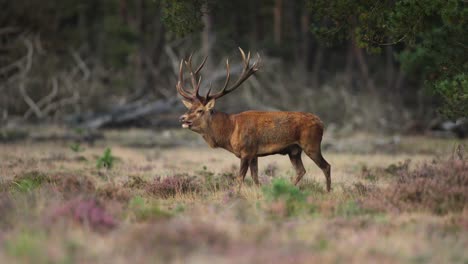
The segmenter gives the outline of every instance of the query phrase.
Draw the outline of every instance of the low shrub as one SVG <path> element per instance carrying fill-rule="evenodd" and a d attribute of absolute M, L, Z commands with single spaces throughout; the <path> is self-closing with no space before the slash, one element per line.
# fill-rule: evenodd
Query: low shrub
<path fill-rule="evenodd" d="M 229 171 L 224 172 L 216 175 L 205 167 L 201 171 L 197 171 L 197 174 L 201 176 L 202 180 L 202 184 L 204 188 L 210 191 L 226 190 L 232 187 L 235 182 L 235 175 L 233 172 Z"/>
<path fill-rule="evenodd" d="M 10 184 L 10 189 L 21 192 L 27 192 L 32 190 L 40 186 L 45 183 L 49 183 L 56 182 L 57 180 L 43 173 L 36 171 L 30 171 L 32 172 L 27 172 L 23 174 L 15 176 L 13 180 Z"/>
<path fill-rule="evenodd" d="M 5 192 L 0 192 L 0 229 L 4 228 L 9 226 L 12 222 L 10 218 L 11 214 L 15 207 L 14 202 L 9 193 Z"/>
<path fill-rule="evenodd" d="M 129 207 L 132 211 L 137 221 L 157 220 L 171 218 L 172 214 L 166 211 L 161 209 L 158 205 L 146 202 L 141 196 L 137 196 L 132 198 L 129 202 Z"/>
<path fill-rule="evenodd" d="M 138 189 L 142 189 L 146 187 L 148 183 L 148 182 L 139 176 L 129 176 L 129 179 L 122 185 L 127 188 Z"/>
<path fill-rule="evenodd" d="M 5 247 L 6 251 L 9 255 L 17 258 L 21 260 L 25 263 L 47 263 L 48 259 L 44 253 L 44 246 L 43 241 L 45 237 L 45 234 L 41 232 L 24 230 L 20 232 L 14 236 L 5 243 Z"/>
<path fill-rule="evenodd" d="M 164 221 L 157 224 L 139 225 L 130 235 L 123 238 L 124 243 L 121 250 L 127 250 L 126 255 L 136 253 L 131 247 L 137 242 L 148 256 L 157 253 L 157 259 L 160 259 L 162 263 L 172 263 L 175 259 L 179 259 L 183 256 L 186 256 L 194 252 L 200 252 L 200 250 L 211 250 L 216 249 L 221 250 L 226 248 L 231 241 L 229 235 L 224 231 L 220 230 L 211 224 L 205 223 L 192 219 L 173 218 L 168 221 Z"/>
<path fill-rule="evenodd" d="M 348 200 L 346 201 L 338 204 L 335 209 L 335 215 L 347 218 L 351 218 L 357 216 L 374 213 L 375 211 L 368 208 L 365 208 L 359 201 L 355 200 Z"/>
<path fill-rule="evenodd" d="M 291 216 L 296 214 L 307 205 L 306 200 L 308 194 L 302 191 L 287 180 L 282 178 L 275 178 L 269 186 L 264 186 L 262 190 L 267 200 L 271 202 L 270 207 L 270 211 L 276 214 L 284 216 Z"/>
<path fill-rule="evenodd" d="M 84 149 L 79 142 L 75 142 L 75 143 L 70 144 L 69 148 L 74 152 L 77 153 L 84 151 Z"/>
<path fill-rule="evenodd" d="M 162 179 L 158 177 L 151 183 L 147 185 L 146 190 L 149 193 L 162 198 L 166 198 L 173 197 L 177 194 L 190 193 L 195 193 L 200 191 L 201 187 L 200 183 L 196 179 L 196 177 L 192 177 L 185 175 L 175 175 L 173 176 L 169 176 Z"/>
<path fill-rule="evenodd" d="M 96 189 L 94 182 L 90 178 L 85 176 L 63 175 L 59 176 L 61 177 L 57 177 L 56 189 L 63 194 L 65 198 L 70 198 L 75 196 L 79 194 L 81 195 L 94 193 Z"/>
<path fill-rule="evenodd" d="M 19 130 L 12 130 L 0 129 L 0 143 L 4 143 L 13 142 L 26 139 L 29 135 L 28 132 Z"/>
<path fill-rule="evenodd" d="M 113 165 L 116 160 L 116 157 L 112 155 L 111 149 L 110 148 L 106 148 L 102 156 L 100 156 L 97 160 L 96 164 L 97 168 L 101 168 L 103 167 L 107 169 L 111 169 Z"/>
<path fill-rule="evenodd" d="M 407 171 L 408 171 L 411 160 L 408 159 L 403 162 L 399 162 L 396 164 L 391 164 L 384 169 L 384 173 L 385 172 L 392 175 L 398 175 Z"/>
<path fill-rule="evenodd" d="M 98 197 L 107 200 L 115 200 L 121 202 L 126 202 L 131 199 L 130 198 L 131 195 L 127 189 L 116 185 L 114 184 L 107 184 L 102 187 L 101 187 L 96 191 Z"/>
<path fill-rule="evenodd" d="M 117 224 L 116 220 L 110 215 L 98 200 L 94 199 L 89 199 L 78 198 L 71 200 L 67 201 L 59 207 L 53 208 L 49 219 L 53 222 L 62 219 L 70 220 L 76 223 L 88 226 L 92 229 L 98 231 L 106 231 L 114 228 Z"/>
<path fill-rule="evenodd" d="M 386 188 L 374 191 L 371 199 L 367 199 L 366 203 L 372 207 L 388 210 L 429 210 L 437 214 L 446 214 L 450 212 L 460 212 L 468 206 L 468 163 L 463 160 L 451 160 L 442 161 L 435 161 L 431 163 L 426 162 L 412 170 L 407 168 L 402 169 L 397 172 L 396 180 Z"/>
<path fill-rule="evenodd" d="M 325 194 L 326 192 L 323 186 L 317 181 L 313 179 L 309 180 L 310 179 L 303 179 L 299 185 L 299 189 L 303 191 L 306 191 L 312 195 L 316 196 L 319 195 Z"/>
<path fill-rule="evenodd" d="M 264 174 L 267 176 L 272 177 L 276 177 L 278 170 L 278 165 L 275 163 L 270 163 L 265 167 L 264 172 Z"/>

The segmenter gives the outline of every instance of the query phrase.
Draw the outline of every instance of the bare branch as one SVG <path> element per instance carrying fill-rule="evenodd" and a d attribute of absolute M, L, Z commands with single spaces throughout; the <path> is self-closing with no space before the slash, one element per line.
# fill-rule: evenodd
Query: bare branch
<path fill-rule="evenodd" d="M 52 78 L 52 89 L 51 93 L 47 95 L 38 101 L 36 105 L 38 110 L 44 107 L 52 101 L 56 96 L 58 92 L 58 81 L 56 77 Z M 33 111 L 33 108 L 31 108 L 24 114 L 24 118 L 26 119 L 29 118 Z"/>
<path fill-rule="evenodd" d="M 82 71 L 83 75 L 83 80 L 87 81 L 88 80 L 89 80 L 90 75 L 90 71 L 86 64 L 75 50 L 71 50 L 72 57 L 73 57 L 79 68 Z"/>
<path fill-rule="evenodd" d="M 25 89 L 24 83 L 22 81 L 19 85 L 20 92 L 23 97 L 24 100 L 32 110 L 35 114 L 37 118 L 41 118 L 44 116 L 40 109 L 39 108 L 31 98 L 30 98 Z M 26 113 L 24 116 L 25 120 L 27 118 Z"/>

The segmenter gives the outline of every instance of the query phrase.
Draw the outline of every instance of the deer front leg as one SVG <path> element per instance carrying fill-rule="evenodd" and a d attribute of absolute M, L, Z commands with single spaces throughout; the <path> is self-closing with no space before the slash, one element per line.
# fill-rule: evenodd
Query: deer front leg
<path fill-rule="evenodd" d="M 250 161 L 250 168 L 251 176 L 254 182 L 257 186 L 259 186 L 258 173 L 258 158 L 256 157 Z"/>
<path fill-rule="evenodd" d="M 238 188 L 238 192 L 240 192 L 245 176 L 249 167 L 250 161 L 250 160 L 245 158 L 241 158 L 240 169 L 239 174 L 237 178 L 239 186 Z"/>

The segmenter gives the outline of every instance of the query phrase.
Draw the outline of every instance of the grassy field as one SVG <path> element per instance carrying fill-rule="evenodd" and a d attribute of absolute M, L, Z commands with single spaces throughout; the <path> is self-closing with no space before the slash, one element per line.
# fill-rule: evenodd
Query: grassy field
<path fill-rule="evenodd" d="M 143 130 L 105 131 L 105 138 L 92 145 L 65 140 L 26 140 L 0 144 L 0 263 L 208 263 L 354 263 L 468 263 L 468 161 L 462 150 L 455 150 L 460 143 L 468 146 L 467 141 L 416 136 L 410 137 L 380 137 L 364 134 L 343 138 L 325 136 L 324 155 L 332 166 L 332 193 L 324 192 L 324 176 L 311 160 L 303 156 L 307 172 L 298 189 L 288 183 L 295 174 L 287 156 L 272 156 L 258 159 L 262 187 L 253 186 L 249 173 L 241 193 L 237 193 L 234 180 L 239 162 L 232 154 L 220 149 L 209 149 L 196 135 L 179 130 L 159 132 Z M 64 129 L 41 129 L 37 133 L 60 135 Z"/>

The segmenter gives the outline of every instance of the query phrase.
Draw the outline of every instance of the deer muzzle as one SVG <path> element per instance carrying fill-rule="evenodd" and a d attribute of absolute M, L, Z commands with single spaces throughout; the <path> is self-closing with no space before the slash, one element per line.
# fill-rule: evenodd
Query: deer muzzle
<path fill-rule="evenodd" d="M 192 121 L 188 121 L 186 117 L 186 115 L 182 115 L 179 119 L 179 122 L 183 123 L 182 124 L 182 128 L 190 128 L 192 124 Z"/>

